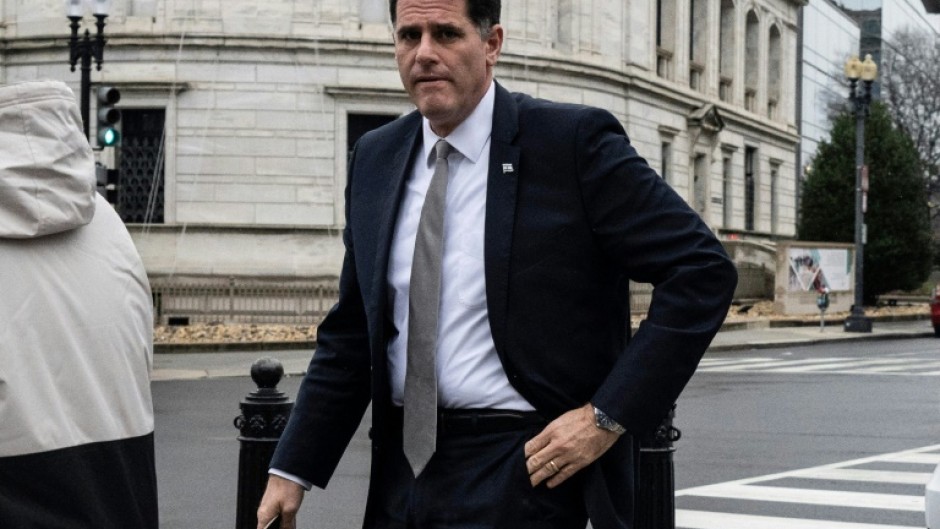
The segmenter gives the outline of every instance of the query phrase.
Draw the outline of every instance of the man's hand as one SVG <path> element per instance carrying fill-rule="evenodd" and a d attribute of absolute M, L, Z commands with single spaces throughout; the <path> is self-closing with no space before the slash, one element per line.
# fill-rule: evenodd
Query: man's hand
<path fill-rule="evenodd" d="M 592 463 L 607 451 L 619 437 L 618 434 L 596 427 L 593 405 L 589 403 L 584 406 L 566 413 L 554 420 L 538 435 L 526 443 L 525 448 L 526 463 L 533 488 L 546 479 L 548 488 L 556 487 L 581 469 Z"/>
<path fill-rule="evenodd" d="M 296 529 L 296 515 L 303 499 L 304 489 L 299 484 L 275 475 L 269 475 L 267 486 L 257 511 L 258 529 L 264 529 L 273 518 L 279 515 L 281 516 L 281 529 Z"/>

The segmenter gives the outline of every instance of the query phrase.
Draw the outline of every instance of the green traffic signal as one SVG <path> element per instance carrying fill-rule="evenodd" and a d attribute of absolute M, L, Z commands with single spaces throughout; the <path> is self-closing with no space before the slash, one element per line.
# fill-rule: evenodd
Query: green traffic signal
<path fill-rule="evenodd" d="M 105 128 L 99 128 L 98 133 L 98 145 L 102 147 L 108 147 L 117 145 L 120 143 L 121 135 L 119 131 L 112 127 L 107 127 Z"/>
<path fill-rule="evenodd" d="M 97 134 L 98 144 L 99 148 L 114 146 L 119 144 L 121 139 L 121 133 L 114 127 L 121 120 L 121 111 L 113 106 L 120 100 L 120 93 L 117 88 L 109 86 L 100 86 L 97 91 L 98 108 L 97 117 Z"/>

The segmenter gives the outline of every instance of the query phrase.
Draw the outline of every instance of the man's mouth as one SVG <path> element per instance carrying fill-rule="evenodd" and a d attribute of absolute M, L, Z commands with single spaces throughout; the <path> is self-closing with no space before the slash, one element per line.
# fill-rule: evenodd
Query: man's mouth
<path fill-rule="evenodd" d="M 446 79 L 442 77 L 422 76 L 424 77 L 418 77 L 415 81 L 416 85 L 422 84 L 426 84 L 446 81 Z"/>

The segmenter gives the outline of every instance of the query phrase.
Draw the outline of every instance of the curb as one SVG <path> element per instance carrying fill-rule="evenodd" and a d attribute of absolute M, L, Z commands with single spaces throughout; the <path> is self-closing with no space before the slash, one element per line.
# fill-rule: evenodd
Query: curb
<path fill-rule="evenodd" d="M 236 351 L 243 352 L 270 351 L 297 350 L 308 349 L 312 350 L 316 348 L 316 341 L 271 341 L 267 342 L 222 342 L 185 344 L 169 343 L 162 343 L 154 344 L 154 354 L 173 354 L 225 352 L 232 352 Z"/>
<path fill-rule="evenodd" d="M 712 345 L 707 349 L 706 354 L 713 352 L 737 351 L 804 346 L 811 346 L 830 343 L 842 343 L 856 341 L 877 341 L 881 340 L 934 337 L 934 333 L 930 331 L 922 332 L 906 332 L 871 334 L 861 334 L 850 336 L 830 338 L 785 340 L 769 342 L 759 342 L 717 345 Z"/>
<path fill-rule="evenodd" d="M 742 320 L 723 323 L 718 332 L 742 330 L 756 330 L 770 328 L 799 327 L 819 327 L 819 319 L 803 318 L 765 319 Z M 930 319 L 930 314 L 908 314 L 906 315 L 895 315 L 873 316 L 869 318 L 874 322 L 888 322 L 925 321 Z M 829 317 L 824 319 L 827 326 L 834 325 L 841 326 L 846 317 Z"/>

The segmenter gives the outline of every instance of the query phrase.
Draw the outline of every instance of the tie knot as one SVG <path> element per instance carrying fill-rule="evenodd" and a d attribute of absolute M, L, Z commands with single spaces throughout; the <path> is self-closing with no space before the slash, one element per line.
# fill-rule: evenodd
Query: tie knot
<path fill-rule="evenodd" d="M 439 159 L 443 159 L 448 157 L 452 150 L 452 148 L 449 143 L 445 140 L 441 139 L 435 144 L 436 158 Z"/>

